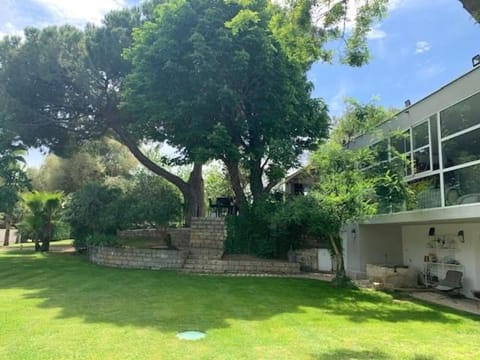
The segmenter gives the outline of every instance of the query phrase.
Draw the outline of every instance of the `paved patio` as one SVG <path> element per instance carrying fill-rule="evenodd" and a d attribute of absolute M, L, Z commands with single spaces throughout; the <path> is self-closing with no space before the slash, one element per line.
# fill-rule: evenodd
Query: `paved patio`
<path fill-rule="evenodd" d="M 450 296 L 435 292 L 425 292 L 413 292 L 409 293 L 413 298 L 436 304 L 446 306 L 458 310 L 478 315 L 480 315 L 480 302 L 473 299 L 461 298 L 455 298 Z"/>

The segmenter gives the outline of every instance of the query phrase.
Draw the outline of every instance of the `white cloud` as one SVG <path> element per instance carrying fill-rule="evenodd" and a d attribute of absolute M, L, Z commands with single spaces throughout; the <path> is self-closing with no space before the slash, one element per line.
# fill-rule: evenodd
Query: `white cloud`
<path fill-rule="evenodd" d="M 387 35 L 387 33 L 379 28 L 380 27 L 374 27 L 368 32 L 367 37 L 368 39 L 372 39 L 373 40 L 377 39 L 382 39 L 386 37 Z"/>
<path fill-rule="evenodd" d="M 431 47 L 429 43 L 426 41 L 417 41 L 416 44 L 415 53 L 417 54 L 421 54 L 430 51 Z"/>
<path fill-rule="evenodd" d="M 82 25 L 87 22 L 100 24 L 105 14 L 110 11 L 115 9 L 119 9 L 128 6 L 125 0 L 55 0 L 33 0 L 41 6 L 46 8 L 54 17 L 54 21 L 57 23 L 71 23 L 77 25 Z"/>
<path fill-rule="evenodd" d="M 23 36 L 23 31 L 14 26 L 11 22 L 8 22 L 1 26 L 0 27 L 0 39 L 7 35 L 12 35 Z"/>

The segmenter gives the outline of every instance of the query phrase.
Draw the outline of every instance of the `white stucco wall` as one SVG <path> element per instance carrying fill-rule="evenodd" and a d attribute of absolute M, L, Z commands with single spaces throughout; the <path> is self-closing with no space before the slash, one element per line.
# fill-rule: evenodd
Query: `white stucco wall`
<path fill-rule="evenodd" d="M 402 230 L 403 246 L 403 254 L 406 264 L 412 266 L 419 271 L 423 271 L 424 265 L 424 256 L 435 251 L 426 247 L 429 240 L 428 233 L 430 227 L 435 227 L 435 234 L 455 236 L 459 230 L 464 230 L 464 242 L 456 241 L 456 248 L 454 252 L 447 251 L 453 253 L 455 257 L 463 266 L 463 294 L 471 298 L 471 289 L 480 289 L 480 277 L 479 273 L 480 267 L 479 263 L 480 259 L 480 223 L 446 223 L 444 224 L 414 225 L 405 225 Z"/>
<path fill-rule="evenodd" d="M 11 244 L 15 243 L 16 239 L 16 233 L 17 233 L 16 229 L 11 229 L 10 232 L 10 239 L 9 237 L 10 244 Z M 0 229 L 0 246 L 4 246 L 3 245 L 5 234 L 5 229 Z"/>
<path fill-rule="evenodd" d="M 366 274 L 366 264 L 400 265 L 404 264 L 402 245 L 402 232 L 400 226 L 390 225 L 361 225 L 357 227 L 353 225 L 345 228 L 344 235 L 344 246 L 346 246 L 346 270 L 350 277 L 357 278 L 365 278 Z M 351 233 L 354 228 L 356 233 Z"/>

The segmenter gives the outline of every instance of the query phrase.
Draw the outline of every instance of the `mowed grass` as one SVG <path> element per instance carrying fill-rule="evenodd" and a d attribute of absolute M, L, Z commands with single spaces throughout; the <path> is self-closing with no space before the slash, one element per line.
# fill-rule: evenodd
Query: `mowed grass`
<path fill-rule="evenodd" d="M 0 250 L 0 359 L 371 359 L 480 359 L 480 318 L 431 305 L 400 300 L 379 292 L 332 289 L 329 284 L 314 280 L 279 278 L 251 278 L 189 275 L 163 271 L 126 270 L 101 267 L 89 263 L 84 257 L 70 254 L 36 254 L 29 250 Z M 175 335 L 181 330 L 200 330 L 208 334 L 203 340 L 195 341 L 178 340 Z"/>

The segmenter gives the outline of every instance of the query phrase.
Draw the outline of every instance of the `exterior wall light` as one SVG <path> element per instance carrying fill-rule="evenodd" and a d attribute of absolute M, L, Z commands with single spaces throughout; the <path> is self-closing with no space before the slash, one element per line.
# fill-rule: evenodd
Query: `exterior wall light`
<path fill-rule="evenodd" d="M 480 54 L 475 55 L 472 59 L 472 66 L 475 67 L 479 65 L 480 65 Z"/>
<path fill-rule="evenodd" d="M 458 231 L 458 235 L 457 233 L 460 242 L 464 243 L 465 241 L 464 236 L 464 232 L 465 231 L 462 230 Z"/>

